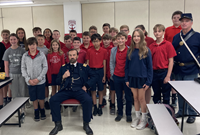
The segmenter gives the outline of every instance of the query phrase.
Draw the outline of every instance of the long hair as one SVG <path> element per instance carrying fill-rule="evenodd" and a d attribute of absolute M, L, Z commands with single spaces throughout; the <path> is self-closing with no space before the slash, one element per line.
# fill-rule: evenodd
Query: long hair
<path fill-rule="evenodd" d="M 59 46 L 58 51 L 61 56 L 63 54 L 63 50 L 62 52 L 61 47 L 59 41 L 55 40 L 52 40 L 51 43 L 50 48 L 48 52 L 49 53 L 53 54 L 52 53 L 54 52 L 52 47 L 53 43 L 55 43 L 56 42 Z"/>
<path fill-rule="evenodd" d="M 24 29 L 20 27 L 20 29 L 19 27 L 16 31 L 16 35 L 18 36 L 18 31 L 22 30 L 24 32 L 24 36 L 23 39 L 22 39 L 25 46 L 25 49 L 29 48 L 27 46 L 26 33 Z M 19 40 L 19 42 L 20 42 L 20 41 Z"/>
<path fill-rule="evenodd" d="M 144 35 L 147 36 L 148 34 L 144 26 L 145 25 L 138 25 L 134 28 L 137 29 L 138 28 L 142 30 L 143 31 L 145 31 Z"/>
<path fill-rule="evenodd" d="M 18 41 L 17 45 L 19 46 L 19 36 L 18 38 L 17 34 L 13 33 L 11 33 L 9 37 L 9 41 L 10 41 L 10 37 L 16 37 Z"/>
<path fill-rule="evenodd" d="M 140 59 L 143 59 L 147 57 L 148 53 L 148 48 L 147 48 L 145 39 L 144 34 L 140 29 L 137 29 L 133 31 L 132 35 L 132 39 L 130 47 L 128 53 L 128 59 L 131 60 L 131 55 L 134 50 L 135 50 L 136 46 L 135 41 L 134 43 L 133 39 L 135 32 L 138 32 L 140 36 L 139 49 L 139 55 Z"/>
<path fill-rule="evenodd" d="M 48 30 L 49 30 L 51 34 L 50 39 L 51 40 L 53 40 L 53 36 L 52 38 L 53 33 L 52 33 L 51 29 L 47 28 L 43 31 L 43 35 L 45 35 L 45 31 Z M 45 38 L 46 40 L 46 37 Z"/>

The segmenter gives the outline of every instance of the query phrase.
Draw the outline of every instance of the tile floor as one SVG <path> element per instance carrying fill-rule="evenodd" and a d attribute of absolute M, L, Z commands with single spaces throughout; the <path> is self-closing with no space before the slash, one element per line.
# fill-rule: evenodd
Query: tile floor
<path fill-rule="evenodd" d="M 90 125 L 94 133 L 94 135 L 154 135 L 154 133 L 147 128 L 143 130 L 137 130 L 133 128 L 130 127 L 130 123 L 126 122 L 125 115 L 123 118 L 120 122 L 115 122 L 114 120 L 116 116 L 112 115 L 109 114 L 109 107 L 108 105 L 103 108 L 103 115 L 101 116 L 95 116 L 93 120 L 91 121 Z M 36 122 L 33 119 L 33 107 L 26 109 L 27 115 L 26 113 L 25 121 L 21 128 L 17 126 L 5 125 L 0 128 L 0 135 L 48 135 L 50 131 L 54 128 L 54 124 L 51 120 L 51 116 L 49 110 L 46 111 L 47 117 L 47 119 L 42 121 Z M 82 118 L 82 112 L 80 108 L 80 106 L 77 111 L 78 112 L 72 112 L 72 108 L 67 108 L 62 114 L 62 122 L 64 129 L 57 134 L 59 135 L 85 135 L 85 133 L 82 127 L 83 123 Z M 195 123 L 194 124 L 190 124 L 184 123 L 184 135 L 195 135 L 200 132 L 200 118 L 197 118 Z M 16 113 L 8 122 L 17 122 L 17 117 Z M 132 112 L 133 118 L 135 117 L 134 108 L 134 106 Z M 181 123 L 181 119 L 177 119 L 180 121 Z"/>

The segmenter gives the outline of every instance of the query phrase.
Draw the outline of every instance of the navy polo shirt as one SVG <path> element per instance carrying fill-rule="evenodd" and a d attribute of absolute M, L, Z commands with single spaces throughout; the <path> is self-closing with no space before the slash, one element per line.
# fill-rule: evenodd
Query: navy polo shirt
<path fill-rule="evenodd" d="M 177 62 L 185 63 L 194 62 L 195 64 L 184 66 L 180 66 L 176 64 L 175 65 L 173 70 L 174 74 L 190 75 L 199 73 L 199 68 L 195 61 L 188 50 L 185 45 L 183 45 L 178 49 L 176 50 L 177 56 L 174 57 L 174 61 Z M 192 51 L 194 55 L 198 60 L 199 62 L 200 50 L 200 33 L 197 32 L 191 36 L 186 42 L 191 51 Z M 178 33 L 178 34 L 174 36 L 173 41 L 172 43 L 175 49 L 178 47 L 180 42 L 182 41 L 180 37 L 180 33 Z M 184 36 L 181 30 L 181 34 L 183 38 L 183 39 L 192 31 L 194 30 L 192 29 L 185 35 Z"/>

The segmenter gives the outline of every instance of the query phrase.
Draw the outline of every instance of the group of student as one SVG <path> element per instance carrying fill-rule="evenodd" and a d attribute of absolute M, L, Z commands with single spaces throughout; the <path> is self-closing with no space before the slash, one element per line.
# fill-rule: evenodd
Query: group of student
<path fill-rule="evenodd" d="M 155 40 L 148 36 L 144 26 L 140 25 L 136 26 L 134 31 L 129 36 L 129 27 L 126 25 L 122 25 L 119 32 L 117 28 L 110 28 L 110 24 L 106 23 L 102 26 L 104 33 L 102 36 L 97 33 L 97 29 L 95 26 L 91 26 L 88 31 L 82 33 L 82 43 L 75 30 L 71 30 L 69 34 L 64 37 L 64 43 L 59 40 L 60 36 L 60 32 L 57 30 L 51 31 L 48 27 L 43 31 L 38 27 L 33 28 L 33 33 L 34 37 L 31 37 L 26 40 L 26 34 L 24 28 L 18 28 L 15 33 L 10 34 L 9 30 L 3 30 L 1 33 L 3 40 L 0 45 L 1 65 L 0 71 L 5 72 L 7 77 L 13 78 L 13 80 L 9 87 L 4 87 L 0 94 L 2 101 L 0 101 L 0 110 L 3 106 L 3 96 L 5 105 L 12 100 L 10 98 L 30 96 L 30 100 L 33 101 L 35 112 L 34 120 L 38 122 L 41 118 L 43 121 L 46 117 L 44 108 L 50 109 L 48 101 L 49 95 L 48 86 L 52 86 L 52 91 L 51 96 L 55 95 L 60 88 L 60 87 L 56 80 L 58 74 L 60 69 L 65 63 L 69 63 L 68 52 L 71 49 L 75 49 L 79 52 L 77 62 L 82 64 L 86 63 L 95 73 L 98 76 L 94 85 L 90 90 L 93 103 L 93 116 L 97 115 L 101 116 L 103 113 L 102 109 L 106 102 L 105 98 L 107 85 L 109 86 L 110 94 L 110 114 L 115 115 L 115 94 L 117 97 L 117 116 L 114 120 L 118 122 L 123 118 L 123 97 L 126 101 L 126 121 L 131 123 L 131 127 L 138 129 L 144 129 L 147 123 L 146 119 L 147 109 L 146 104 L 150 103 L 151 95 L 151 86 L 152 86 L 154 93 L 153 99 L 154 103 L 162 102 L 166 104 L 170 104 L 170 97 L 171 87 L 168 82 L 172 79 L 171 76 L 174 63 L 173 58 L 177 55 L 172 43 L 174 36 L 181 31 L 180 21 L 179 20 L 182 15 L 182 11 L 177 11 L 172 14 L 173 26 L 166 28 L 161 24 L 156 24 L 153 29 L 156 40 Z M 136 118 L 132 121 L 132 115 L 131 117 L 133 99 L 134 99 L 134 103 Z M 172 104 L 176 107 L 176 93 L 173 89 L 172 94 Z M 98 105 L 96 100 L 97 94 L 97 90 L 99 100 Z M 24 113 L 24 109 L 22 109 L 22 113 Z M 140 109 L 142 113 L 142 117 L 140 113 Z"/>

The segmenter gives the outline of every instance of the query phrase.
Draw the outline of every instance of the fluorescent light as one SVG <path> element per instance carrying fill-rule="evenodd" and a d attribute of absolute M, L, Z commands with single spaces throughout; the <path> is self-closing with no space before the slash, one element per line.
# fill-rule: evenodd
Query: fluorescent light
<path fill-rule="evenodd" d="M 15 5 L 28 4 L 33 4 L 33 2 L 31 1 L 20 1 L 22 2 L 18 1 L 19 2 L 15 1 L 17 2 L 10 2 L 0 3 L 0 5 Z"/>

